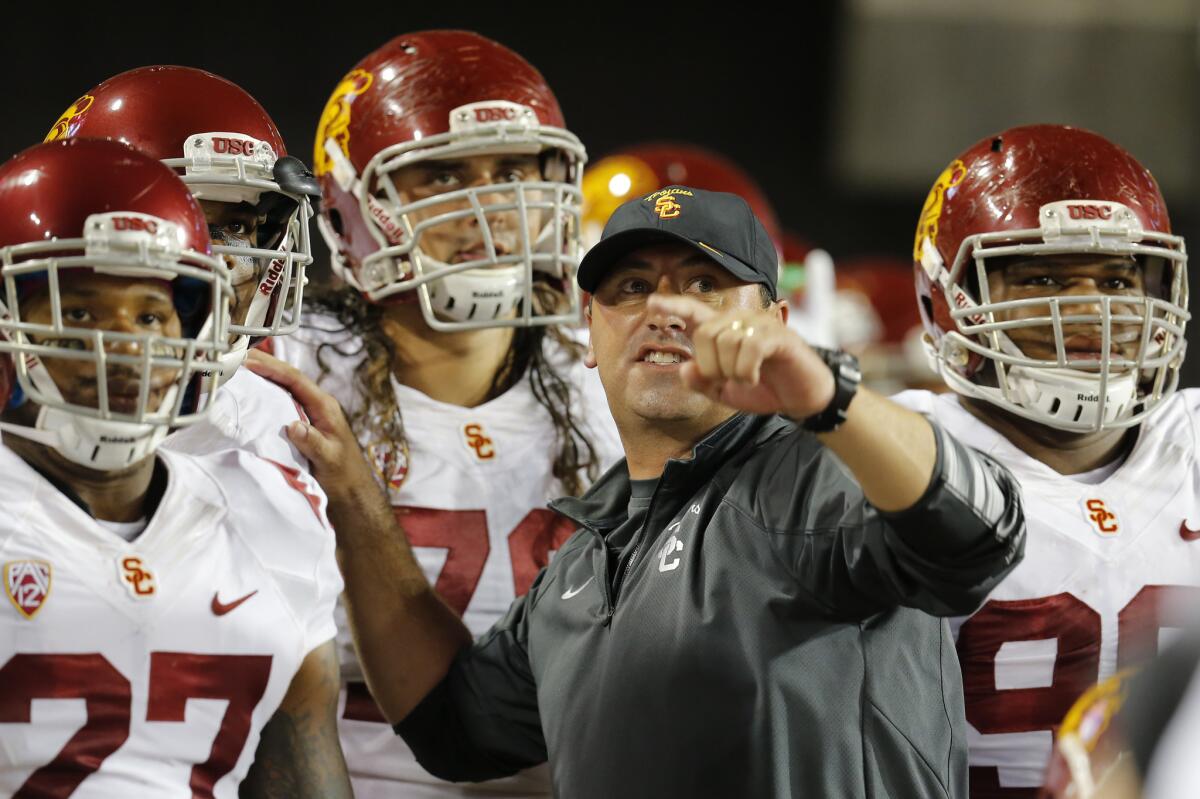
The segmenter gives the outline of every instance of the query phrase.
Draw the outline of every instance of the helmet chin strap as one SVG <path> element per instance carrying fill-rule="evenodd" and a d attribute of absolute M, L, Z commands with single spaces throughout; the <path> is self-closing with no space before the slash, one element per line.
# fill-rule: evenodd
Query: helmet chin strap
<path fill-rule="evenodd" d="M 1132 370 L 1118 374 L 1110 374 L 1102 397 L 1100 375 L 1067 368 L 1015 366 L 1007 368 L 1007 381 L 1014 403 L 1032 412 L 1047 426 L 1058 427 L 1057 421 L 1086 426 L 1099 430 L 1109 426 L 1115 421 L 1128 415 L 1136 396 L 1137 386 L 1136 376 Z M 1002 389 L 980 386 L 981 391 L 1001 406 L 1008 404 Z M 1001 349 L 1010 355 L 1022 356 L 1021 351 L 1007 335 L 1001 334 Z"/>
<path fill-rule="evenodd" d="M 1018 404 L 1030 410 L 1035 410 L 1048 426 L 1054 427 L 1056 421 L 1077 422 L 1100 430 L 1126 415 L 1135 398 L 1137 384 L 1132 371 L 1109 376 L 1104 394 L 1103 411 L 1101 416 L 1100 375 L 1085 375 L 1068 369 L 1015 367 L 1009 369 L 1008 379 Z M 1000 389 L 985 388 L 986 391 L 1001 395 Z"/>
<path fill-rule="evenodd" d="M 168 433 L 166 426 L 102 420 L 78 416 L 63 410 L 44 406 L 40 410 L 34 428 L 0 422 L 0 430 L 50 447 L 71 462 L 100 471 L 111 471 L 129 466 L 152 454 Z"/>
<path fill-rule="evenodd" d="M 250 337 L 246 335 L 237 337 L 231 344 L 229 350 L 218 357 L 219 370 L 221 374 L 221 382 L 224 383 L 229 381 L 246 360 L 250 346 Z"/>
<path fill-rule="evenodd" d="M 432 280 L 421 287 L 428 290 L 430 305 L 435 312 L 449 320 L 459 322 L 492 320 L 504 317 L 516 308 L 525 295 L 522 278 L 525 268 L 522 264 L 505 267 L 494 267 L 465 270 Z M 431 258 L 419 250 L 414 250 L 413 257 L 419 260 L 423 274 L 435 273 L 450 266 Z"/>
<path fill-rule="evenodd" d="M 143 424 L 83 417 L 62 409 L 42 405 L 33 427 L 0 422 L 0 430 L 50 447 L 71 462 L 100 471 L 111 471 L 129 466 L 152 454 L 169 432 L 165 425 Z M 52 400 L 61 401 L 61 393 L 45 371 L 45 367 L 39 361 L 29 367 L 30 376 L 39 390 Z M 165 404 L 174 404 L 178 386 L 172 386 L 161 401 Z"/>

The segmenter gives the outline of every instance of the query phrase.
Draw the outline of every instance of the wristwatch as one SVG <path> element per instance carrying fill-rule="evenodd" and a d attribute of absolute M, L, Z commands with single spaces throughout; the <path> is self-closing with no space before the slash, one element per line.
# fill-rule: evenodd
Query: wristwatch
<path fill-rule="evenodd" d="M 801 422 L 801 428 L 814 433 L 825 433 L 835 431 L 845 422 L 848 408 L 860 385 L 862 377 L 857 358 L 846 351 L 812 347 L 830 369 L 835 379 L 835 389 L 834 394 L 826 408 L 820 412 L 808 417 Z"/>

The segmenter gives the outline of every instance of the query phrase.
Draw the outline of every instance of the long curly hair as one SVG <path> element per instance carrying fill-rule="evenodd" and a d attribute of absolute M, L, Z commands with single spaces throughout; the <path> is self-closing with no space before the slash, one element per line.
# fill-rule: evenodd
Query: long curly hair
<path fill-rule="evenodd" d="M 493 377 L 487 396 L 488 400 L 503 394 L 523 379 L 528 379 L 534 397 L 546 410 L 555 429 L 556 451 L 551 471 L 566 493 L 577 496 L 599 475 L 599 459 L 593 446 L 582 430 L 572 411 L 573 386 L 557 372 L 546 356 L 544 339 L 549 335 L 573 363 L 582 358 L 585 349 L 556 327 L 516 328 L 510 349 Z M 360 437 L 369 430 L 394 446 L 407 451 L 407 441 L 402 410 L 399 406 L 390 379 L 397 354 L 395 345 L 381 327 L 386 306 L 370 303 L 356 289 L 343 288 L 317 288 L 305 297 L 306 310 L 323 312 L 336 318 L 341 326 L 362 342 L 359 349 L 347 352 L 332 342 L 324 342 L 318 347 L 317 356 L 321 371 L 318 382 L 329 372 L 324 350 L 331 348 L 340 356 L 355 356 L 365 351 L 365 357 L 356 369 L 355 384 L 364 401 L 350 415 L 351 426 Z M 557 292 L 540 283 L 535 286 L 534 304 L 549 307 L 556 302 Z"/>

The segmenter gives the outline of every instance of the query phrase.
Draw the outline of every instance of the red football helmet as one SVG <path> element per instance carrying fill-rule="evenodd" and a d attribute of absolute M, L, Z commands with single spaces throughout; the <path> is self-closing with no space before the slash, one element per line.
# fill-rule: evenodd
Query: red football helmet
<path fill-rule="evenodd" d="M 106 140 L 79 139 L 32 146 L 0 167 L 0 274 L 5 284 L 0 309 L 0 358 L 5 370 L 14 369 L 18 386 L 10 385 L 13 405 L 31 399 L 41 406 L 34 426 L 2 424 L 5 431 L 48 444 L 72 461 L 103 471 L 126 466 L 152 451 L 172 427 L 200 419 L 220 377 L 212 375 L 217 357 L 228 350 L 228 311 L 232 290 L 227 268 L 212 254 L 204 214 L 186 187 L 169 168 L 123 144 Z M 182 335 L 122 331 L 116 326 L 80 324 L 62 298 L 66 288 L 90 275 L 169 281 Z M 91 361 L 97 391 L 94 405 L 68 401 L 50 373 L 64 361 Z M 33 322 L 26 308 L 49 292 L 50 322 Z M 121 394 L 134 387 L 137 399 L 126 398 L 114 408 L 112 398 Z M 153 408 L 152 387 L 162 395 Z"/>
<path fill-rule="evenodd" d="M 1136 425 L 1176 388 L 1185 347 L 1184 327 L 1188 317 L 1184 240 L 1171 234 L 1166 208 L 1155 179 L 1131 154 L 1094 133 L 1066 126 L 1038 125 L 1011 129 L 976 143 L 947 166 L 930 191 L 919 220 L 913 254 L 917 293 L 932 361 L 946 383 L 959 393 L 984 399 L 1021 416 L 1060 429 L 1085 431 Z M 993 259 L 1064 254 L 1116 255 L 1136 258 L 1144 273 L 1145 296 L 1074 293 L 996 303 L 990 296 L 986 269 Z M 1053 334 L 1057 358 L 1028 357 L 1011 339 L 1007 331 L 1041 326 Z M 1068 356 L 1064 328 L 1101 338 L 1098 358 L 1082 361 Z M 1118 345 L 1138 342 L 1136 358 L 1117 356 Z"/>
<path fill-rule="evenodd" d="M 462 31 L 428 31 L 396 37 L 364 58 L 340 81 L 325 107 L 315 138 L 314 165 L 324 200 L 318 226 L 332 250 L 334 273 L 372 300 L 420 301 L 427 324 L 437 330 L 579 322 L 578 292 L 574 278 L 578 264 L 580 181 L 585 152 L 578 139 L 565 129 L 559 105 L 540 73 L 514 52 L 478 34 Z M 457 188 L 415 202 L 400 193 L 393 180 L 400 170 L 419 163 L 460 161 L 474 156 L 505 155 L 539 156 L 542 174 L 538 178 Z M 421 239 L 434 228 L 458 227 L 473 225 L 473 249 L 450 263 L 435 257 Z M 569 308 L 538 309 L 533 293 L 535 278 L 550 281 L 567 295 Z"/>
<path fill-rule="evenodd" d="M 203 70 L 176 66 L 149 66 L 121 73 L 88 91 L 65 111 L 46 136 L 47 141 L 75 137 L 112 138 L 131 145 L 174 168 L 199 200 L 249 205 L 260 221 L 255 243 L 250 232 L 234 234 L 218 223 L 210 226 L 215 253 L 227 261 L 235 287 L 256 281 L 256 290 L 247 296 L 229 330 L 239 339 L 225 360 L 226 367 L 237 368 L 252 337 L 287 334 L 298 328 L 306 266 L 312 262 L 308 223 L 312 213 L 310 199 L 320 194 L 314 178 L 297 158 L 289 157 L 275 124 L 257 101 L 235 84 Z"/>
<path fill-rule="evenodd" d="M 1135 670 L 1124 669 L 1093 686 L 1072 705 L 1058 730 L 1042 788 L 1038 793 L 1039 799 L 1090 799 L 1099 795 L 1127 796 L 1124 792 L 1110 794 L 1105 790 L 1120 782 L 1121 762 L 1131 758 L 1130 742 L 1126 739 L 1120 724 L 1121 714 Z"/>
<path fill-rule="evenodd" d="M 670 185 L 686 185 L 713 191 L 729 192 L 743 197 L 767 230 L 778 250 L 782 250 L 782 236 L 777 216 L 765 194 L 751 177 L 727 158 L 695 145 L 675 142 L 664 142 L 635 145 L 601 159 L 587 169 L 583 183 L 585 237 L 590 244 L 598 241 L 605 225 L 615 209 L 631 198 L 647 194 Z"/>
<path fill-rule="evenodd" d="M 837 289 L 833 313 L 837 345 L 854 353 L 859 359 L 864 383 L 881 393 L 894 393 L 901 390 L 941 384 L 940 378 L 931 369 L 921 343 L 922 321 L 909 290 L 911 283 L 911 266 L 905 258 L 867 256 L 839 261 L 836 275 Z"/>

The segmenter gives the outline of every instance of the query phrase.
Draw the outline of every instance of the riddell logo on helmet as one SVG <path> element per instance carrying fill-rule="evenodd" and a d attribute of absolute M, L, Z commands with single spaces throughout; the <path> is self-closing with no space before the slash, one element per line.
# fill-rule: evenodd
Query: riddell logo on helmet
<path fill-rule="evenodd" d="M 1112 218 L 1112 208 L 1107 206 L 1093 205 L 1069 205 L 1068 208 L 1069 217 L 1074 220 L 1091 219 L 1108 220 Z"/>
<path fill-rule="evenodd" d="M 517 119 L 517 109 L 510 107 L 478 107 L 474 109 L 474 115 L 477 122 L 484 123 L 510 121 Z"/>
<path fill-rule="evenodd" d="M 157 233 L 158 227 L 157 223 L 152 220 L 143 219 L 134 217 L 119 217 L 112 217 L 113 229 L 117 231 L 133 231 L 146 232 L 152 234 Z"/>
<path fill-rule="evenodd" d="M 280 277 L 284 269 L 283 261 L 275 260 L 268 267 L 267 272 L 259 286 L 259 292 L 266 296 L 270 296 L 278 285 Z"/>
<path fill-rule="evenodd" d="M 212 142 L 213 152 L 218 154 L 239 155 L 252 156 L 254 151 L 255 142 L 248 140 L 242 140 L 225 137 L 213 137 Z"/>
<path fill-rule="evenodd" d="M 380 203 L 368 194 L 367 200 L 369 212 L 383 230 L 385 236 L 393 245 L 403 240 L 403 231 L 400 226 Z"/>
<path fill-rule="evenodd" d="M 962 310 L 966 310 L 972 307 L 973 303 L 961 289 L 956 289 L 953 293 L 953 301 L 955 306 Z M 982 324 L 987 320 L 980 314 L 972 314 L 967 318 L 974 324 Z"/>
<path fill-rule="evenodd" d="M 1100 399 L 1098 395 L 1094 394 L 1085 394 L 1081 393 L 1077 395 L 1077 401 L 1082 402 L 1094 403 L 1098 403 Z"/>

